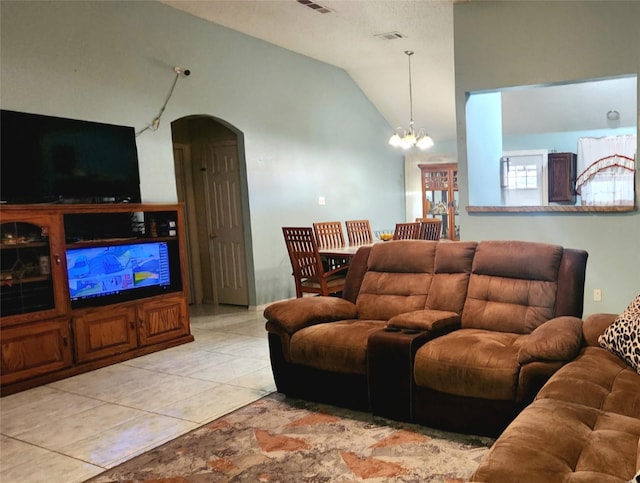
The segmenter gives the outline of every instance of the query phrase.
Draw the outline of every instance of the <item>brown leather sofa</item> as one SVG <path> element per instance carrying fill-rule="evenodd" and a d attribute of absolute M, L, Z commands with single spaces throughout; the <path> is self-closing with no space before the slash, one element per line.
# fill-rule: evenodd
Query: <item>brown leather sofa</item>
<path fill-rule="evenodd" d="M 517 416 L 497 440 L 472 477 L 474 482 L 517 482 L 521 483 L 566 482 L 620 483 L 629 481 L 640 472 L 640 375 L 619 357 L 599 346 L 598 338 L 617 316 L 612 314 L 594 314 L 583 321 L 584 345 L 577 357 L 557 371 L 542 388 L 533 402 Z"/>
<path fill-rule="evenodd" d="M 272 367 L 277 389 L 287 395 L 370 411 L 386 417 L 424 422 L 442 419 L 437 426 L 469 432 L 498 433 L 527 404 L 550 375 L 575 356 L 580 348 L 582 306 L 587 252 L 546 244 L 512 241 L 459 242 L 406 240 L 381 243 L 360 249 L 352 259 L 342 297 L 310 297 L 274 303 L 265 310 Z M 476 355 L 475 368 L 464 367 L 469 360 L 452 358 L 449 347 L 467 356 Z M 457 408 L 464 408 L 468 415 L 457 414 L 466 422 L 459 424 L 455 417 Z M 478 429 L 473 423 L 477 414 L 488 422 Z M 457 380 L 456 372 L 442 367 L 461 363 Z M 446 378 L 450 379 L 455 391 L 447 393 Z M 429 372 L 427 360 L 437 365 L 439 370 Z M 435 343 L 436 351 L 427 349 Z"/>

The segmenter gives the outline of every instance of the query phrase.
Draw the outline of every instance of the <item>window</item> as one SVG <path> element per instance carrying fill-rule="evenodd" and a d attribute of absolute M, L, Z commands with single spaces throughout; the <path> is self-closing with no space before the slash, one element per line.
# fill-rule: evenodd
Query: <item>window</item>
<path fill-rule="evenodd" d="M 505 188 L 510 190 L 533 189 L 538 189 L 537 169 L 537 165 L 533 164 L 515 165 L 511 165 L 509 162 L 509 158 L 505 158 L 507 165 L 507 177 L 505 181 Z"/>
<path fill-rule="evenodd" d="M 633 206 L 635 198 L 635 161 L 637 146 L 635 135 L 620 135 L 597 138 L 580 138 L 578 142 L 578 175 L 576 187 L 581 196 L 582 204 L 588 206 Z"/>
<path fill-rule="evenodd" d="M 546 180 L 547 150 L 532 150 L 530 151 L 523 151 L 505 152 L 501 160 L 501 174 L 502 202 L 503 206 L 528 206 L 545 205 L 547 186 Z"/>

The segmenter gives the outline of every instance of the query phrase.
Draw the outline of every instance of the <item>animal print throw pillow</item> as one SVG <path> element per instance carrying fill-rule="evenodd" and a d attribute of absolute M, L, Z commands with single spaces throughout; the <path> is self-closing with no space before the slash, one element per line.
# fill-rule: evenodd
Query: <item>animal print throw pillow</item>
<path fill-rule="evenodd" d="M 634 368 L 640 375 L 640 293 L 624 311 L 616 319 L 605 331 L 598 339 L 599 344 L 604 348 L 619 356 Z"/>

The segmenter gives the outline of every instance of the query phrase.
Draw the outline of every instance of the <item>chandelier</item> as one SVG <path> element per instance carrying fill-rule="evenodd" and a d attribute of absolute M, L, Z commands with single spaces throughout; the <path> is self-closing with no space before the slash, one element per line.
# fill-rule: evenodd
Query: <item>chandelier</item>
<path fill-rule="evenodd" d="M 408 56 L 409 66 L 409 89 L 410 111 L 410 119 L 408 131 L 400 127 L 396 128 L 393 134 L 389 140 L 389 144 L 394 147 L 399 147 L 405 150 L 407 150 L 415 146 L 422 150 L 426 150 L 434 145 L 432 138 L 427 134 L 426 130 L 422 128 L 416 133 L 414 130 L 414 126 L 412 102 L 411 62 L 411 56 L 415 53 L 412 51 L 405 51 L 404 53 Z"/>

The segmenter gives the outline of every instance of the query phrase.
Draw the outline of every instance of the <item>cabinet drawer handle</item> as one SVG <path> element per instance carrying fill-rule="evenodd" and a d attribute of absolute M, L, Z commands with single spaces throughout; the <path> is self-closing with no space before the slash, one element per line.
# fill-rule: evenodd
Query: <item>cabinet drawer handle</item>
<path fill-rule="evenodd" d="M 135 329 L 135 323 L 134 321 L 130 321 L 130 327 L 132 330 Z"/>
<path fill-rule="evenodd" d="M 66 337 L 63 337 L 63 345 L 66 347 L 68 347 L 69 343 L 69 341 L 68 337 L 64 336 Z"/>
<path fill-rule="evenodd" d="M 61 263 L 61 259 L 59 255 L 55 254 L 54 257 L 54 261 L 55 259 L 56 264 L 60 264 Z"/>

